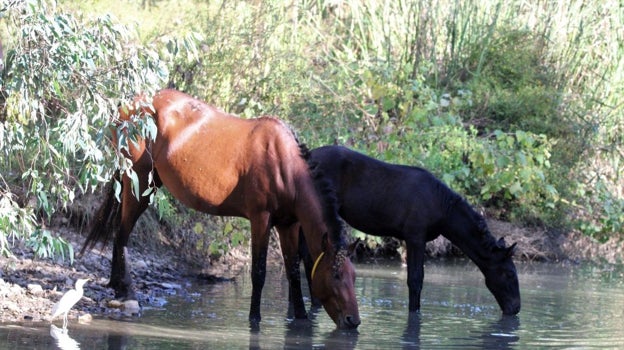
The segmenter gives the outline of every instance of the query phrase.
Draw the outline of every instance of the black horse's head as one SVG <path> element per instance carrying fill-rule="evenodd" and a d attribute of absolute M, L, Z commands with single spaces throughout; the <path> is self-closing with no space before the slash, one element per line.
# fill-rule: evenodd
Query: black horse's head
<path fill-rule="evenodd" d="M 494 296 L 504 315 L 515 315 L 520 311 L 521 303 L 519 285 L 516 268 L 513 261 L 513 257 L 516 247 L 515 243 L 507 247 L 503 238 L 496 240 L 489 230 L 486 221 L 482 215 L 478 213 L 464 200 L 458 196 L 454 196 L 449 211 L 448 222 L 450 227 L 446 236 L 475 262 L 485 276 L 485 282 L 487 287 Z"/>
<path fill-rule="evenodd" d="M 521 305 L 520 293 L 517 272 L 512 258 L 516 247 L 515 243 L 508 247 L 505 246 L 504 238 L 500 238 L 495 244 L 491 246 L 492 252 L 490 263 L 483 270 L 486 285 L 497 301 L 504 315 L 515 315 L 520 311 Z"/>

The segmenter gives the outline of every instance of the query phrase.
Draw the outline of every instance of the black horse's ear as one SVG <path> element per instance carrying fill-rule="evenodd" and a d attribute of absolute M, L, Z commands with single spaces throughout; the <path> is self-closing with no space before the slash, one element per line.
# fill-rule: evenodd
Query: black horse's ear
<path fill-rule="evenodd" d="M 361 238 L 359 237 L 355 239 L 355 242 L 351 243 L 347 248 L 347 254 L 348 254 L 350 259 L 351 259 L 357 256 L 357 252 L 359 247 L 364 244 Z"/>
<path fill-rule="evenodd" d="M 497 242 L 497 246 L 503 248 L 507 245 L 506 244 L 504 238 L 505 237 L 501 237 Z"/>
<path fill-rule="evenodd" d="M 511 257 L 512 256 L 515 254 L 517 245 L 517 241 L 516 243 L 514 243 L 509 247 L 507 249 L 507 256 Z"/>
<path fill-rule="evenodd" d="M 355 241 L 348 246 L 347 251 L 349 255 L 349 256 L 353 256 L 357 249 L 361 241 L 362 241 L 360 237 L 357 237 Z"/>

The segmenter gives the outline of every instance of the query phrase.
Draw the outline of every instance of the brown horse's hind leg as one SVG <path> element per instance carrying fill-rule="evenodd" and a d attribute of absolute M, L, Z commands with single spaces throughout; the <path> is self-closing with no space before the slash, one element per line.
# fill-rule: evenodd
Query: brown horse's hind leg
<path fill-rule="evenodd" d="M 252 269 L 251 273 L 252 287 L 251 306 L 250 308 L 249 319 L 252 328 L 256 328 L 261 320 L 260 308 L 261 296 L 266 276 L 266 264 L 268 248 L 270 228 L 269 220 L 271 215 L 267 212 L 263 212 L 250 218 L 252 235 L 251 239 L 252 251 Z"/>
<path fill-rule="evenodd" d="M 129 261 L 127 246 L 129 236 L 137 220 L 149 205 L 149 197 L 142 196 L 138 199 L 134 196 L 131 181 L 125 173 L 122 180 L 121 209 L 121 222 L 119 226 L 119 231 L 116 236 L 114 241 L 110 281 L 108 286 L 115 290 L 115 297 L 119 299 L 128 300 L 136 300 L 136 296 L 132 286 L 132 280 L 130 272 Z M 140 188 L 139 193 L 143 193 L 147 188 L 148 178 L 148 172 L 138 173 Z M 155 173 L 155 178 L 158 186 L 160 185 L 160 181 Z"/>
<path fill-rule="evenodd" d="M 297 223 L 287 227 L 277 227 L 280 238 L 280 243 L 285 266 L 289 283 L 289 303 L 293 306 L 294 317 L 298 319 L 303 319 L 307 318 L 301 287 L 300 269 L 299 242 L 299 224 Z"/>

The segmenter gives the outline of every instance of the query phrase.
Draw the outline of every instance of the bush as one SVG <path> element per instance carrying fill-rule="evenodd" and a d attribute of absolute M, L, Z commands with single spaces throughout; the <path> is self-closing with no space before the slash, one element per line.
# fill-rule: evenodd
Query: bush
<path fill-rule="evenodd" d="M 94 190 L 102 181 L 108 181 L 115 165 L 116 153 L 111 151 L 108 129 L 115 115 L 116 106 L 120 98 L 138 91 L 148 91 L 161 84 L 167 72 L 154 51 L 132 44 L 126 29 L 118 25 L 108 16 L 82 22 L 71 15 L 57 11 L 55 2 L 39 1 L 11 2 L 2 14 L 12 40 L 7 51 L 0 79 L 2 102 L 0 112 L 0 191 L 7 217 L 0 222 L 0 228 L 3 251 L 8 237 L 30 237 L 44 247 L 38 251 L 54 255 L 64 243 L 47 234 L 38 234 L 45 231 L 46 222 L 58 209 L 66 209 L 79 194 Z M 41 228 L 33 231 L 35 219 Z"/>

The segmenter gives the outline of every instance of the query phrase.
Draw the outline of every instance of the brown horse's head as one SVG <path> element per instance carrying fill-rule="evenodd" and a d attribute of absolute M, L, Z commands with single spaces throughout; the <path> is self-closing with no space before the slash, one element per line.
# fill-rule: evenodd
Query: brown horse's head
<path fill-rule="evenodd" d="M 327 244 L 327 240 L 324 236 L 323 253 L 317 257 L 312 270 L 311 276 L 312 292 L 315 297 L 319 299 L 328 314 L 340 329 L 356 329 L 360 323 L 358 307 L 354 289 L 355 277 L 355 270 L 348 256 L 347 250 L 343 248 L 335 249 L 332 244 Z"/>
<path fill-rule="evenodd" d="M 118 106 L 118 111 L 119 113 L 117 123 L 118 124 L 124 121 L 131 121 L 132 116 L 139 115 L 154 115 L 155 111 L 151 101 L 149 97 L 144 93 L 139 93 L 130 101 L 121 102 Z"/>

